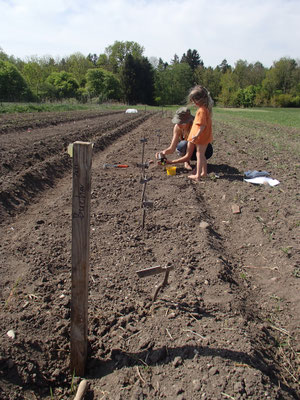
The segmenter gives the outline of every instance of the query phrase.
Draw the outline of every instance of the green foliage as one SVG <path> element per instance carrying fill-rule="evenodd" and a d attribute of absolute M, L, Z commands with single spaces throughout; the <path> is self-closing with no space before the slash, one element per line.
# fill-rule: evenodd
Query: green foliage
<path fill-rule="evenodd" d="M 0 48 L 0 60 L 3 61 L 8 61 L 9 58 L 7 54 L 3 51 L 1 47 Z"/>
<path fill-rule="evenodd" d="M 297 95 L 297 89 L 300 82 L 300 67 L 295 60 L 287 58 L 282 58 L 278 61 L 273 63 L 271 69 L 266 72 L 266 76 L 262 83 L 263 88 L 268 101 L 276 94 L 290 94 Z"/>
<path fill-rule="evenodd" d="M 199 54 L 195 49 L 193 50 L 189 49 L 186 54 L 184 53 L 181 59 L 181 63 L 186 63 L 190 66 L 193 71 L 194 71 L 197 67 L 202 66 L 203 68 L 204 64 Z"/>
<path fill-rule="evenodd" d="M 251 85 L 246 88 L 237 90 L 237 94 L 235 100 L 236 101 L 235 106 L 238 107 L 246 107 L 244 108 L 253 107 L 255 104 L 256 95 L 257 91 L 257 87 Z"/>
<path fill-rule="evenodd" d="M 218 99 L 221 104 L 225 106 L 235 106 L 237 101 L 236 99 L 238 94 L 239 87 L 238 80 L 237 76 L 232 73 L 229 69 L 226 73 L 222 74 L 221 81 L 221 85 L 222 89 Z"/>
<path fill-rule="evenodd" d="M 261 63 L 257 62 L 253 65 L 241 60 L 237 62 L 233 71 L 228 70 L 221 78 L 221 85 L 222 89 L 218 99 L 220 104 L 225 106 L 244 107 L 251 107 L 261 105 L 271 105 L 277 107 L 298 107 L 299 102 L 298 98 L 300 95 L 300 67 L 293 59 L 283 58 L 273 64 L 272 68 L 266 70 Z"/>
<path fill-rule="evenodd" d="M 82 87 L 79 87 L 76 94 L 76 98 L 80 103 L 84 104 L 88 102 L 89 98 L 90 98 L 89 93 L 87 89 Z"/>
<path fill-rule="evenodd" d="M 114 74 L 109 72 L 110 71 L 105 71 L 104 78 L 104 93 L 105 99 L 120 100 L 121 98 L 121 85 L 120 81 Z"/>
<path fill-rule="evenodd" d="M 40 58 L 32 57 L 25 61 L 8 55 L 0 48 L 0 100 L 5 101 L 35 100 L 39 101 L 52 100 L 61 100 L 75 97 L 83 103 L 93 98 L 101 102 L 112 99 L 117 100 L 123 99 L 130 103 L 152 103 L 155 96 L 155 103 L 160 105 L 185 103 L 188 91 L 195 84 L 201 84 L 208 88 L 216 104 L 225 106 L 247 108 L 257 106 L 290 107 L 299 107 L 300 87 L 300 62 L 286 57 L 274 62 L 271 68 L 266 68 L 259 62 L 250 65 L 246 60 L 238 60 L 233 68 L 224 60 L 215 68 L 205 66 L 197 51 L 190 49 L 180 57 L 176 54 L 170 64 L 154 57 L 148 59 L 143 56 L 144 48 L 134 41 L 115 41 L 113 45 L 106 47 L 105 53 L 98 55 L 90 53 L 87 57 L 78 52 L 61 59 L 55 59 L 49 56 Z"/>
<path fill-rule="evenodd" d="M 69 73 L 64 71 L 60 72 L 54 72 L 46 78 L 47 90 L 47 95 L 50 99 L 54 99 L 59 100 L 66 98 L 71 98 L 76 97 L 79 86 L 75 78 Z"/>
<path fill-rule="evenodd" d="M 120 72 L 122 66 L 124 65 L 126 57 L 129 55 L 133 56 L 135 59 L 143 57 L 144 48 L 136 42 L 132 41 L 115 41 L 113 45 L 108 46 L 105 50 L 105 55 L 99 55 L 98 65 L 104 67 L 108 70 L 116 74 Z"/>
<path fill-rule="evenodd" d="M 217 69 L 223 73 L 223 74 L 227 72 L 227 71 L 231 71 L 231 66 L 228 64 L 226 59 L 224 59 L 217 67 Z"/>
<path fill-rule="evenodd" d="M 7 61 L 0 60 L 0 101 L 29 101 L 33 100 L 33 95 L 30 90 L 24 78 L 14 65 Z"/>
<path fill-rule="evenodd" d="M 94 67 L 94 66 L 93 62 L 83 55 L 78 52 L 73 54 L 65 59 L 64 60 L 63 66 L 63 70 L 72 74 L 81 87 L 84 86 L 86 73 L 89 69 Z"/>
<path fill-rule="evenodd" d="M 31 61 L 24 65 L 23 71 L 23 75 L 30 88 L 33 93 L 35 93 L 36 97 L 39 98 L 41 90 L 44 84 L 44 80 L 42 68 L 40 64 L 36 61 Z"/>
<path fill-rule="evenodd" d="M 186 102 L 187 94 L 189 90 L 193 85 L 194 81 L 193 76 L 193 72 L 190 66 L 186 63 L 176 63 L 174 64 L 156 71 L 155 78 L 155 97 L 160 99 L 159 105 L 174 104 L 182 104 Z"/>
<path fill-rule="evenodd" d="M 87 71 L 86 78 L 86 89 L 91 97 L 95 97 L 100 95 L 103 90 L 104 86 L 104 70 L 99 68 L 95 69 L 90 69 Z"/>
<path fill-rule="evenodd" d="M 233 75 L 235 76 L 235 80 L 237 83 L 238 87 L 242 89 L 246 87 L 248 83 L 248 65 L 247 61 L 242 60 L 238 60 L 235 65 L 235 67 L 233 71 Z"/>
<path fill-rule="evenodd" d="M 98 56 L 95 54 L 91 54 L 90 52 L 87 57 L 87 61 L 88 59 L 96 68 L 98 60 Z"/>
<path fill-rule="evenodd" d="M 121 97 L 121 88 L 120 81 L 116 78 L 114 74 L 110 72 L 100 68 L 95 68 L 93 69 L 89 69 L 86 75 L 86 89 L 90 97 L 99 97 L 99 101 L 102 102 L 109 99 L 119 100 Z"/>
<path fill-rule="evenodd" d="M 139 103 L 144 104 L 153 104 L 154 90 L 154 74 L 153 69 L 147 58 L 143 57 L 141 58 L 135 58 L 132 54 L 128 54 L 125 59 L 124 65 L 121 70 L 121 83 L 123 92 L 124 100 L 129 104 L 135 104 Z"/>
<path fill-rule="evenodd" d="M 300 96 L 293 96 L 290 94 L 275 94 L 272 98 L 271 100 L 271 104 L 276 107 L 300 107 Z"/>
<path fill-rule="evenodd" d="M 213 99 L 215 101 L 217 100 L 220 94 L 222 87 L 221 88 L 221 83 L 222 73 L 220 69 L 216 68 L 214 69 L 211 67 L 205 68 L 200 66 L 195 70 L 194 75 L 194 79 L 197 84 L 201 84 L 208 88 Z"/>

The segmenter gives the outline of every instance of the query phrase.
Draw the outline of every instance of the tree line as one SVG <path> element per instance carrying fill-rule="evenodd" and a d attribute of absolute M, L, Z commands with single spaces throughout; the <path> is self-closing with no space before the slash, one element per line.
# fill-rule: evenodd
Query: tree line
<path fill-rule="evenodd" d="M 225 106 L 238 107 L 268 106 L 283 107 L 300 107 L 300 61 L 285 57 L 273 62 L 271 68 L 265 68 L 261 62 L 249 63 L 245 60 L 237 60 L 234 66 L 228 65 L 226 58 L 214 68 L 205 66 L 197 50 L 188 49 L 180 58 L 176 53 L 169 63 L 155 57 L 144 57 L 144 48 L 136 42 L 124 41 L 116 41 L 113 45 L 108 46 L 102 54 L 91 54 L 87 56 L 77 53 L 57 60 L 50 56 L 42 57 L 31 57 L 24 60 L 7 55 L 0 47 L 0 101 L 60 101 L 72 98 L 84 103 L 96 98 L 100 103 L 108 101 L 122 101 L 131 105 L 137 104 L 160 105 L 183 104 L 186 100 L 186 95 L 191 87 L 197 84 L 206 85 L 216 104 Z"/>

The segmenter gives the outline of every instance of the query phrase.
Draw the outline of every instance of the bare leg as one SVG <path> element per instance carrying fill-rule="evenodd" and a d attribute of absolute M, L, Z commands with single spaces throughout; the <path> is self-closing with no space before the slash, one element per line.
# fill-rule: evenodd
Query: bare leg
<path fill-rule="evenodd" d="M 203 145 L 205 146 L 200 146 L 202 147 L 201 154 L 201 171 L 200 175 L 202 178 L 207 177 L 207 161 L 205 156 L 205 152 L 207 147 L 207 145 Z"/>
<path fill-rule="evenodd" d="M 196 144 L 197 165 L 196 170 L 194 174 L 188 176 L 188 178 L 198 181 L 199 181 L 201 177 L 206 177 L 207 175 L 207 164 L 205 156 L 205 153 L 207 145 L 200 145 Z"/>

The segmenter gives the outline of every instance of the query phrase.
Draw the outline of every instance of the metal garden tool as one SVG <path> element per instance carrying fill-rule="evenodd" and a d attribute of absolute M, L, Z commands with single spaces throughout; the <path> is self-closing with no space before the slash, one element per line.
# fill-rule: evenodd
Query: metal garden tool
<path fill-rule="evenodd" d="M 130 165 L 122 164 L 111 164 L 105 163 L 103 166 L 104 169 L 111 168 L 128 168 L 129 166 Z"/>

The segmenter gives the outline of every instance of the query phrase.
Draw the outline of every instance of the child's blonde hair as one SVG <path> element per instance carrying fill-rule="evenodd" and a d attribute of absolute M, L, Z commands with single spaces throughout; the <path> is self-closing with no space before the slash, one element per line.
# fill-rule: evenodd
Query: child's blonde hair
<path fill-rule="evenodd" d="M 199 105 L 203 105 L 207 107 L 210 112 L 212 112 L 213 102 L 213 101 L 208 90 L 204 87 L 204 86 L 198 85 L 191 89 L 188 95 L 188 102 L 191 103 L 195 100 Z"/>

